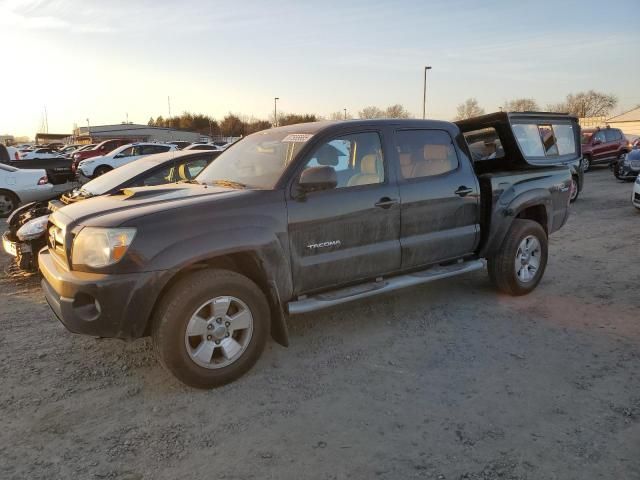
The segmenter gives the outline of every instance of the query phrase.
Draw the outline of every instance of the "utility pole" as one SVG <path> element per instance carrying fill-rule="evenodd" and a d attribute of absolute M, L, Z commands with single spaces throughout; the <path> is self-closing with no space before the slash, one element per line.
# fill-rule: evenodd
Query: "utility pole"
<path fill-rule="evenodd" d="M 168 103 L 168 111 L 169 119 L 171 119 L 171 111 L 170 96 L 167 97 Z"/>
<path fill-rule="evenodd" d="M 276 127 L 278 126 L 277 111 L 277 102 L 279 99 L 279 97 L 274 97 L 274 126 Z"/>
<path fill-rule="evenodd" d="M 126 112 L 126 122 L 124 123 L 129 124 L 128 116 L 128 112 Z"/>
<path fill-rule="evenodd" d="M 342 109 L 344 110 L 344 120 L 347 120 L 347 110 L 346 108 Z"/>
<path fill-rule="evenodd" d="M 44 106 L 45 122 L 45 133 L 49 133 L 48 128 L 48 115 L 46 105 Z"/>
<path fill-rule="evenodd" d="M 423 98 L 423 119 L 427 118 L 426 117 L 426 91 L 427 71 L 433 68 L 430 66 L 425 66 L 424 69 L 424 77 Z"/>

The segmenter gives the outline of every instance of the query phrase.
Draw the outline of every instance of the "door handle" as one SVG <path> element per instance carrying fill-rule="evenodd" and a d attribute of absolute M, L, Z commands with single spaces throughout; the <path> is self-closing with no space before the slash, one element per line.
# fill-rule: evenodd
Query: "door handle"
<path fill-rule="evenodd" d="M 462 197 L 463 197 L 473 192 L 473 189 L 469 188 L 465 186 L 460 186 L 454 193 L 459 196 Z"/>
<path fill-rule="evenodd" d="M 384 197 L 374 204 L 374 205 L 379 208 L 387 209 L 398 203 L 398 199 L 393 199 L 389 197 Z"/>

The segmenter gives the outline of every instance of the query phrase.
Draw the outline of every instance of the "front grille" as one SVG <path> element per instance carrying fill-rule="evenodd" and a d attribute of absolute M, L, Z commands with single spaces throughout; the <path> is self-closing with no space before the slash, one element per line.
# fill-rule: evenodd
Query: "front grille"
<path fill-rule="evenodd" d="M 66 261 L 66 254 L 64 242 L 64 235 L 65 233 L 63 229 L 50 222 L 49 221 L 47 232 L 47 246 L 50 252 L 55 255 Z"/>

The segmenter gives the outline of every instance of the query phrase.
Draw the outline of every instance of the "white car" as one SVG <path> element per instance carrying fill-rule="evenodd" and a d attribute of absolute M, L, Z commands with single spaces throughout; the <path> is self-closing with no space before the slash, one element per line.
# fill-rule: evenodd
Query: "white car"
<path fill-rule="evenodd" d="M 9 147 L 5 147 L 10 158 L 10 161 L 17 161 L 21 160 L 21 158 L 19 150 L 14 147 L 8 146 Z"/>
<path fill-rule="evenodd" d="M 640 175 L 638 175 L 635 180 L 632 192 L 631 199 L 633 205 L 638 209 L 640 209 Z"/>
<path fill-rule="evenodd" d="M 82 176 L 89 178 L 93 178 L 126 164 L 152 154 L 160 153 L 177 150 L 177 145 L 156 143 L 135 143 L 121 146 L 105 155 L 93 157 L 79 162 L 78 171 Z"/>
<path fill-rule="evenodd" d="M 30 160 L 47 159 L 60 158 L 64 157 L 56 150 L 51 148 L 39 148 L 30 152 L 24 153 L 21 158 L 23 160 Z"/>
<path fill-rule="evenodd" d="M 199 150 L 219 151 L 223 150 L 221 149 L 217 146 L 213 144 L 207 143 L 206 144 L 202 143 L 195 143 L 188 146 L 183 149 L 184 151 Z"/>
<path fill-rule="evenodd" d="M 4 164 L 0 163 L 0 217 L 4 217 L 10 213 L 21 203 L 26 203 L 34 201 L 51 199 L 50 198 L 55 195 L 53 184 L 49 183 L 45 170 L 39 169 L 20 169 Z"/>

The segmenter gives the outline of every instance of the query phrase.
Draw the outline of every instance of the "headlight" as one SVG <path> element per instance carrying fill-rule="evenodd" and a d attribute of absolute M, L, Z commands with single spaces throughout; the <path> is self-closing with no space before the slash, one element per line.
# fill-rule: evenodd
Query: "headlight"
<path fill-rule="evenodd" d="M 635 183 L 639 185 L 640 185 L 640 176 L 639 174 L 636 178 Z"/>
<path fill-rule="evenodd" d="M 81 166 L 90 164 L 94 162 L 96 160 L 92 159 L 88 159 L 80 161 L 78 165 Z"/>
<path fill-rule="evenodd" d="M 73 243 L 72 254 L 72 263 L 75 265 L 84 265 L 95 268 L 108 266 L 117 263 L 124 256 L 135 236 L 136 232 L 136 228 L 108 228 L 84 227 L 76 237 Z"/>
<path fill-rule="evenodd" d="M 47 224 L 49 216 L 45 215 L 34 219 L 29 221 L 19 228 L 16 234 L 20 241 L 26 241 L 31 240 L 40 236 L 46 229 Z"/>

